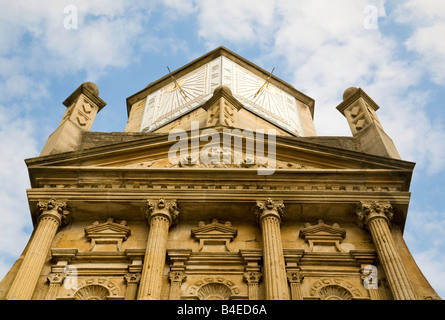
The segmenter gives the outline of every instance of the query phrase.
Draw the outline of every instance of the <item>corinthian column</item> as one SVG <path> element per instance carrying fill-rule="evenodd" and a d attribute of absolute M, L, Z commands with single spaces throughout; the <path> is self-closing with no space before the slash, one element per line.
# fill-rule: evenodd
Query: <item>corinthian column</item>
<path fill-rule="evenodd" d="M 243 276 L 244 280 L 247 282 L 248 286 L 248 292 L 249 300 L 259 300 L 259 296 L 258 289 L 260 280 L 262 276 L 260 272 L 245 272 Z"/>
<path fill-rule="evenodd" d="M 288 281 L 289 281 L 291 289 L 291 300 L 303 300 L 302 294 L 301 291 L 301 284 L 304 278 L 305 277 L 301 275 L 299 270 L 293 270 L 287 272 Z"/>
<path fill-rule="evenodd" d="M 270 199 L 263 201 L 258 201 L 256 206 L 258 219 L 262 232 L 264 270 L 264 276 L 267 300 L 288 300 L 289 296 L 282 243 L 280 228 L 281 221 L 281 217 L 283 213 L 284 205 L 280 202 L 275 202 Z"/>
<path fill-rule="evenodd" d="M 6 299 L 15 300 L 30 300 L 34 291 L 54 237 L 58 229 L 61 225 L 66 223 L 69 212 L 66 208 L 66 203 L 52 199 L 48 202 L 38 202 L 39 211 L 38 216 L 37 225 L 22 263 L 9 291 Z"/>
<path fill-rule="evenodd" d="M 137 291 L 139 280 L 140 282 L 141 274 L 139 273 L 129 273 L 124 276 L 124 278 L 127 284 L 124 300 L 136 300 L 137 295 Z"/>
<path fill-rule="evenodd" d="M 388 202 L 381 202 L 363 203 L 362 201 L 356 212 L 361 226 L 367 228 L 370 232 L 377 250 L 377 253 L 386 275 L 395 300 L 416 300 L 416 295 L 400 256 L 397 251 L 390 229 L 390 221 L 393 215 L 392 205 Z"/>
<path fill-rule="evenodd" d="M 169 300 L 180 300 L 180 296 L 182 283 L 186 280 L 186 276 L 184 272 L 182 271 L 172 271 L 169 273 L 169 277 L 171 284 L 169 296 Z"/>
<path fill-rule="evenodd" d="M 147 214 L 148 222 L 150 226 L 147 244 L 138 295 L 138 300 L 159 300 L 161 295 L 162 281 L 166 256 L 166 250 L 169 228 L 173 222 L 177 217 L 179 213 L 175 201 L 168 201 L 161 199 L 155 202 L 149 201 Z"/>

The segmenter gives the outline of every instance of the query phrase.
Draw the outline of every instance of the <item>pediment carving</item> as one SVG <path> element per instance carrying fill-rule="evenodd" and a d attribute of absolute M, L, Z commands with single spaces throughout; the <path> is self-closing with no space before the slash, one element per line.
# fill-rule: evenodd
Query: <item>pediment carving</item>
<path fill-rule="evenodd" d="M 217 219 L 213 219 L 211 223 L 206 225 L 204 221 L 199 222 L 198 227 L 191 230 L 191 234 L 193 238 L 199 240 L 200 244 L 198 251 L 209 251 L 214 252 L 227 251 L 231 251 L 229 247 L 229 243 L 237 236 L 238 229 L 233 227 L 232 226 L 230 221 L 228 221 L 223 224 L 219 223 Z"/>
<path fill-rule="evenodd" d="M 119 223 L 114 222 L 114 218 L 110 218 L 104 223 L 100 223 L 97 221 L 92 224 L 84 229 L 85 235 L 91 242 L 90 251 L 120 251 L 122 250 L 121 246 L 123 241 L 124 241 L 129 237 L 131 233 L 131 229 L 125 224 L 127 224 L 125 220 L 123 220 Z"/>
<path fill-rule="evenodd" d="M 322 220 L 318 220 L 317 224 L 313 225 L 306 223 L 304 228 L 300 230 L 299 236 L 308 242 L 309 247 L 308 250 L 310 252 L 345 252 L 340 244 L 342 240 L 346 237 L 346 230 L 335 223 L 332 225 L 325 224 Z"/>
<path fill-rule="evenodd" d="M 205 164 L 199 161 L 200 157 L 199 153 L 187 155 L 177 163 L 172 163 L 167 159 L 150 160 L 127 165 L 127 167 L 144 168 L 250 168 L 254 169 L 263 168 L 267 168 L 269 159 L 266 157 L 257 157 L 255 156 L 251 157 L 243 155 L 239 155 L 239 159 L 243 159 L 237 162 L 233 159 L 238 155 L 234 156 L 231 150 L 226 150 L 222 148 L 213 148 L 212 150 L 215 154 L 219 154 L 220 161 L 216 163 L 212 162 L 208 164 Z M 320 168 L 292 161 L 284 161 L 276 159 L 275 162 L 276 169 L 299 169 L 303 170 L 318 169 Z M 229 164 L 228 161 L 224 161 L 224 157 L 228 154 L 231 160 Z"/>

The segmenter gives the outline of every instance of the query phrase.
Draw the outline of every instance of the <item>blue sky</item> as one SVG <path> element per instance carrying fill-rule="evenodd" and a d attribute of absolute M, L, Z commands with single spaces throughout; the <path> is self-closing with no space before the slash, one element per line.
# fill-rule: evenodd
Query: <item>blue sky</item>
<path fill-rule="evenodd" d="M 362 87 L 381 107 L 378 114 L 385 130 L 394 141 L 403 159 L 417 163 L 411 186 L 412 195 L 405 232 L 405 239 L 419 266 L 440 296 L 445 297 L 445 186 L 445 104 L 445 2 L 438 0 L 320 0 L 313 1 L 233 0 L 167 0 L 163 1 L 85 0 L 0 0 L 0 115 L 0 200 L 2 204 L 0 232 L 0 279 L 6 273 L 25 247 L 32 229 L 25 191 L 30 185 L 24 159 L 38 156 L 47 138 L 57 127 L 65 110 L 61 102 L 84 81 L 93 81 L 98 85 L 101 98 L 109 104 L 96 117 L 92 131 L 111 132 L 124 130 L 127 119 L 126 98 L 167 73 L 167 65 L 173 70 L 219 46 L 223 45 L 267 70 L 275 69 L 274 74 L 316 100 L 315 125 L 319 136 L 351 136 L 346 119 L 334 108 L 341 102 L 344 90 L 351 86 Z M 64 10 L 73 5 L 77 12 L 77 29 L 65 28 L 75 12 Z"/>

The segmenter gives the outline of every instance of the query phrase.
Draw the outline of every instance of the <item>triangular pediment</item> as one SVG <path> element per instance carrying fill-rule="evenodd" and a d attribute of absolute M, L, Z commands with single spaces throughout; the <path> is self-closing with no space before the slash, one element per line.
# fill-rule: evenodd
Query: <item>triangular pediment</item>
<path fill-rule="evenodd" d="M 114 222 L 114 219 L 110 218 L 106 222 L 102 223 L 97 222 L 85 228 L 85 233 L 88 238 L 103 238 L 104 236 L 113 237 L 120 237 L 125 239 L 131 234 L 131 229 L 126 225 L 125 221 L 118 223 Z"/>
<path fill-rule="evenodd" d="M 206 225 L 202 221 L 197 228 L 193 228 L 191 231 L 192 236 L 197 239 L 233 239 L 237 234 L 237 229 L 231 226 L 230 222 L 227 222 L 224 224 L 219 223 L 216 219 L 211 223 Z"/>

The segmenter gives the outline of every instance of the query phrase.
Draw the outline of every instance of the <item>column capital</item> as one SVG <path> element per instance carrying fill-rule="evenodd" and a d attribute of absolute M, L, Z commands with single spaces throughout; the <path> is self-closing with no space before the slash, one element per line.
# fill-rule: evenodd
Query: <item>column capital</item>
<path fill-rule="evenodd" d="M 284 207 L 283 201 L 275 201 L 269 198 L 270 199 L 259 201 L 257 201 L 255 208 L 256 213 L 258 222 L 261 222 L 265 217 L 272 216 L 276 217 L 280 222 L 283 215 L 285 205 Z"/>
<path fill-rule="evenodd" d="M 139 282 L 141 278 L 141 273 L 128 273 L 124 276 L 124 280 L 128 283 L 139 283 Z"/>
<path fill-rule="evenodd" d="M 49 217 L 47 216 L 54 218 L 58 222 L 59 226 L 63 226 L 69 224 L 69 218 L 70 212 L 67 207 L 67 203 L 62 201 L 56 201 L 55 199 L 51 199 L 47 202 L 43 201 L 39 201 L 37 205 L 38 209 L 37 219 L 38 223 L 43 217 Z"/>
<path fill-rule="evenodd" d="M 161 199 L 157 200 L 147 200 L 147 214 L 146 216 L 149 223 L 151 219 L 156 216 L 163 216 L 168 220 L 170 225 L 175 222 L 178 217 L 179 213 L 178 207 L 176 201 L 177 200 L 170 200 Z"/>
<path fill-rule="evenodd" d="M 293 271 L 288 271 L 286 275 L 287 275 L 287 280 L 288 278 L 289 283 L 301 284 L 304 278 L 303 274 L 302 276 L 299 270 L 291 270 Z"/>
<path fill-rule="evenodd" d="M 243 279 L 249 284 L 258 284 L 262 278 L 262 274 L 259 272 L 245 272 L 243 275 Z"/>
<path fill-rule="evenodd" d="M 171 271 L 170 273 L 169 271 L 169 276 L 170 282 L 177 282 L 181 283 L 185 281 L 187 277 L 185 273 L 182 271 Z"/>
<path fill-rule="evenodd" d="M 61 285 L 63 282 L 66 276 L 66 274 L 64 273 L 50 273 L 49 275 L 48 273 L 47 279 L 50 284 L 56 284 Z"/>
<path fill-rule="evenodd" d="M 360 227 L 367 227 L 372 220 L 377 219 L 383 219 L 388 222 L 388 227 L 393 216 L 393 210 L 392 206 L 389 201 L 374 201 L 370 202 L 360 202 L 356 208 L 355 213 L 357 216 Z"/>

